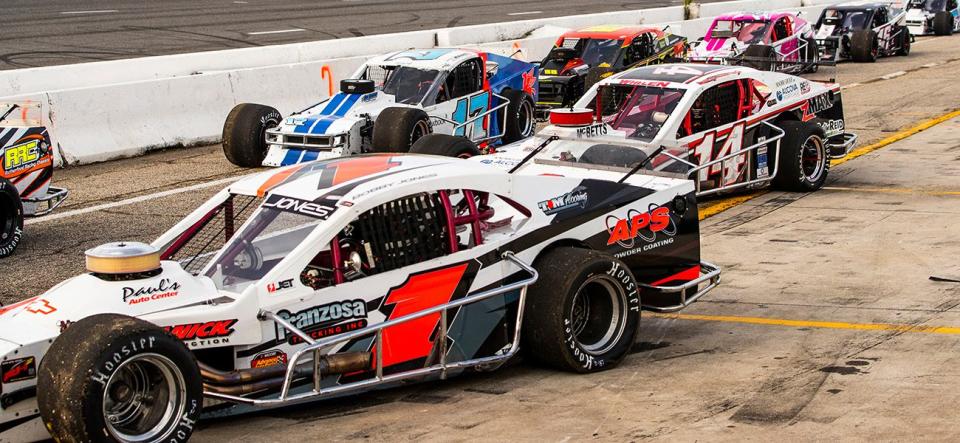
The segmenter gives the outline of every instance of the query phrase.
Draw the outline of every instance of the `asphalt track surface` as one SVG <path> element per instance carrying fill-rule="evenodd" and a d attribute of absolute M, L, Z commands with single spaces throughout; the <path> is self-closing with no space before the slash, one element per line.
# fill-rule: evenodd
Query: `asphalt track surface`
<path fill-rule="evenodd" d="M 137 57 L 249 47 L 478 24 L 537 18 L 639 9 L 682 4 L 682 0 L 647 0 L 614 2 L 602 0 L 543 0 L 535 2 L 520 0 L 413 0 L 405 1 L 359 0 L 310 1 L 300 0 L 171 0 L 156 1 L 89 0 L 4 0 L 0 13 L 0 70 L 130 58 Z"/>
<path fill-rule="evenodd" d="M 724 283 L 700 302 L 676 316 L 645 315 L 635 350 L 617 369 L 588 376 L 565 374 L 522 364 L 495 373 L 470 376 L 231 419 L 207 421 L 196 435 L 198 441 L 301 441 L 323 435 L 325 440 L 522 440 L 762 440 L 958 440 L 960 431 L 954 412 L 960 397 L 956 382 L 960 377 L 960 284 L 928 280 L 932 276 L 960 279 L 960 241 L 960 119 L 954 118 L 832 168 L 825 189 L 809 194 L 768 192 L 704 220 L 702 228 L 703 257 L 724 267 Z M 54 183 L 72 189 L 70 200 L 53 215 L 28 221 L 24 243 L 13 257 L 0 261 L 0 300 L 7 303 L 41 293 L 60 281 L 83 271 L 83 250 L 116 239 L 150 241 L 233 178 L 248 172 L 227 164 L 218 145 L 161 152 L 141 157 L 55 171 Z M 958 36 L 918 39 L 910 56 L 886 58 L 874 64 L 842 63 L 837 69 L 825 68 L 813 78 L 836 77 L 842 83 L 847 125 L 867 146 L 960 108 Z M 725 199 L 701 202 L 701 210 L 723 204 Z"/>

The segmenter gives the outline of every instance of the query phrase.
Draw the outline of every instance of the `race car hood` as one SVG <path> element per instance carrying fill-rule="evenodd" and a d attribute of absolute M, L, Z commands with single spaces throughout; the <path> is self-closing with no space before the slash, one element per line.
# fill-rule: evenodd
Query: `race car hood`
<path fill-rule="evenodd" d="M 42 295 L 0 309 L 0 341 L 25 345 L 56 337 L 67 324 L 92 315 L 103 313 L 115 313 L 137 317 L 153 313 L 196 304 L 218 297 L 218 291 L 210 278 L 193 276 L 187 272 L 176 262 L 163 261 L 161 273 L 150 278 L 122 281 L 107 281 L 90 274 L 82 274 L 64 281 Z"/>
<path fill-rule="evenodd" d="M 693 46 L 692 44 L 689 56 L 693 59 L 718 58 L 722 58 L 731 56 L 741 52 L 745 49 L 746 45 L 738 40 L 733 38 L 706 38 Z"/>
<path fill-rule="evenodd" d="M 829 25 L 825 24 L 818 28 L 814 38 L 819 39 L 826 39 L 832 36 L 839 36 L 853 32 L 847 28 L 834 25 Z"/>
<path fill-rule="evenodd" d="M 911 21 L 922 21 L 933 17 L 935 14 L 920 8 L 911 8 L 906 11 L 906 20 Z"/>
<path fill-rule="evenodd" d="M 336 135 L 348 133 L 355 124 L 365 122 L 367 115 L 373 121 L 384 108 L 397 105 L 394 95 L 385 94 L 381 90 L 366 94 L 351 94 L 339 93 L 305 111 L 286 118 L 279 128 L 284 134 Z"/>

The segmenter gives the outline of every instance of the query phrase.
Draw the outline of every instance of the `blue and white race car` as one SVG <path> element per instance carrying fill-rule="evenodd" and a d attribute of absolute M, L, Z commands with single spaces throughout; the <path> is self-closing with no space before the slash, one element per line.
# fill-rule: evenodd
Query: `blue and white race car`
<path fill-rule="evenodd" d="M 433 133 L 463 136 L 482 148 L 517 141 L 533 134 L 535 128 L 534 107 L 537 97 L 537 70 L 535 65 L 501 55 L 467 49 L 431 49 L 401 51 L 373 58 L 360 67 L 349 80 L 341 80 L 341 91 L 321 102 L 284 119 L 276 109 L 266 106 L 246 103 L 237 105 L 227 117 L 223 132 L 223 146 L 226 157 L 239 167 L 280 166 L 315 160 L 369 152 L 407 152 L 420 137 Z M 478 153 L 471 143 L 463 143 L 462 151 L 453 153 L 462 157 Z"/>
<path fill-rule="evenodd" d="M 912 35 L 926 35 L 930 34 L 941 35 L 949 35 L 960 30 L 960 5 L 957 0 L 909 0 L 906 10 L 906 24 Z"/>

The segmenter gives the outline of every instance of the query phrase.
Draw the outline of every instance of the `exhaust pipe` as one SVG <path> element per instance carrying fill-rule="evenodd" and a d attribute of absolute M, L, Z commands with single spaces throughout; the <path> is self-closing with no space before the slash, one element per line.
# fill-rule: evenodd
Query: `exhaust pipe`
<path fill-rule="evenodd" d="M 212 392 L 231 395 L 242 395 L 267 389 L 275 388 L 282 385 L 287 371 L 287 365 L 276 365 L 262 368 L 240 369 L 229 371 L 221 371 L 201 362 L 198 362 L 205 390 Z M 321 356 L 316 364 L 309 362 L 298 365 L 294 370 L 293 380 L 313 376 L 315 365 L 321 376 L 361 371 L 370 369 L 372 365 L 372 354 L 368 352 L 349 352 Z"/>

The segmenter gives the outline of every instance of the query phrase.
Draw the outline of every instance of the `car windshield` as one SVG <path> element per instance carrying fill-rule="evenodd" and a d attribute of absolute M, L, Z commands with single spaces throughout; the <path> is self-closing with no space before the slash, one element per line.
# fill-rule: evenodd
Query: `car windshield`
<path fill-rule="evenodd" d="M 597 105 L 601 112 L 602 121 L 607 124 L 613 129 L 627 132 L 627 137 L 644 141 L 650 141 L 658 134 L 664 124 L 673 112 L 684 94 L 683 90 L 678 89 L 644 86 L 619 85 L 603 85 L 598 90 L 598 101 Z"/>
<path fill-rule="evenodd" d="M 716 39 L 734 38 L 742 42 L 750 44 L 761 42 L 765 36 L 769 27 L 769 21 L 738 20 L 717 20 L 714 25 L 710 34 L 711 38 Z"/>
<path fill-rule="evenodd" d="M 821 25 L 835 26 L 838 32 L 841 29 L 855 30 L 864 29 L 869 17 L 867 11 L 849 11 L 827 10 L 824 14 Z"/>
<path fill-rule="evenodd" d="M 368 66 L 365 78 L 373 80 L 376 87 L 385 93 L 395 96 L 396 102 L 406 104 L 420 104 L 439 76 L 439 71 L 420 69 L 407 66 Z"/>
<path fill-rule="evenodd" d="M 221 249 L 219 254 L 203 274 L 213 279 L 218 288 L 239 292 L 251 283 L 258 281 L 279 263 L 315 229 L 322 219 L 308 214 L 316 214 L 322 210 L 317 204 L 279 196 L 270 196 L 242 229 Z"/>
<path fill-rule="evenodd" d="M 945 0 L 912 0 L 909 7 L 916 8 L 921 8 L 926 11 L 931 12 L 939 12 L 945 10 Z"/>
<path fill-rule="evenodd" d="M 560 47 L 575 49 L 577 57 L 584 61 L 587 65 L 596 66 L 602 63 L 606 63 L 613 64 L 619 50 L 624 40 L 610 39 L 570 38 L 565 38 Z"/>

